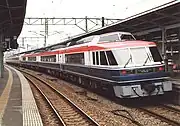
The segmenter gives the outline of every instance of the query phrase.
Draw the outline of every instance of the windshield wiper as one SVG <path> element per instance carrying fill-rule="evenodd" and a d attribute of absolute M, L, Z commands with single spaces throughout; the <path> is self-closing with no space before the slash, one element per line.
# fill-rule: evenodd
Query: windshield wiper
<path fill-rule="evenodd" d="M 144 63 L 143 64 L 144 67 L 147 62 L 149 58 L 150 62 L 151 61 L 149 55 L 147 53 L 147 57 Z"/>
<path fill-rule="evenodd" d="M 132 55 L 130 53 L 130 57 L 126 63 L 124 67 L 125 69 L 127 65 L 128 65 L 131 59 L 131 63 L 132 61 Z"/>

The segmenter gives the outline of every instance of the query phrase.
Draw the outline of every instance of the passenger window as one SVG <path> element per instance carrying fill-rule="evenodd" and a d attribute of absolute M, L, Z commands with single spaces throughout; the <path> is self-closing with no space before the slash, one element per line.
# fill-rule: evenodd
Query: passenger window
<path fill-rule="evenodd" d="M 96 65 L 99 65 L 99 55 L 97 51 L 96 54 Z"/>
<path fill-rule="evenodd" d="M 135 40 L 135 37 L 134 39 L 132 35 L 130 35 L 122 34 L 121 36 L 121 40 Z"/>
<path fill-rule="evenodd" d="M 83 44 L 84 42 L 84 40 L 80 40 L 75 43 L 77 44 Z"/>
<path fill-rule="evenodd" d="M 26 59 L 26 57 L 23 57 L 23 61 L 27 60 Z"/>
<path fill-rule="evenodd" d="M 148 48 L 150 49 L 152 56 L 154 60 L 154 62 L 161 62 L 162 60 L 162 58 L 157 48 L 158 47 L 152 47 Z"/>
<path fill-rule="evenodd" d="M 36 61 L 36 57 L 28 57 L 28 61 Z"/>
<path fill-rule="evenodd" d="M 76 44 L 81 44 L 91 42 L 93 40 L 94 36 L 89 36 L 91 37 L 88 37 L 81 39 L 76 42 Z"/>
<path fill-rule="evenodd" d="M 108 65 L 106 57 L 104 51 L 101 51 L 100 54 L 100 61 L 101 65 Z"/>
<path fill-rule="evenodd" d="M 112 42 L 119 41 L 119 39 L 118 34 L 115 34 L 113 35 L 101 36 L 99 40 L 99 42 Z"/>
<path fill-rule="evenodd" d="M 53 56 L 41 56 L 41 61 L 52 62 L 56 62 L 56 55 L 51 55 Z"/>
<path fill-rule="evenodd" d="M 77 64 L 84 64 L 84 53 L 78 53 L 76 54 L 67 54 L 65 55 L 66 63 Z"/>
<path fill-rule="evenodd" d="M 93 65 L 95 65 L 95 52 L 92 53 L 93 57 Z"/>
<path fill-rule="evenodd" d="M 108 59 L 110 65 L 118 65 L 114 56 L 112 52 L 113 51 L 106 51 L 106 52 Z"/>

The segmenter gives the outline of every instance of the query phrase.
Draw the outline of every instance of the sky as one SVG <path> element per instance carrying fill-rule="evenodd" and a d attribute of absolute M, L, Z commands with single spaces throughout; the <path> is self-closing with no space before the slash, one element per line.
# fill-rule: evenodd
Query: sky
<path fill-rule="evenodd" d="M 172 0 L 27 0 L 27 11 L 26 16 L 28 17 L 32 16 L 37 17 L 44 17 L 42 16 L 51 17 L 86 17 L 84 16 L 93 17 L 100 17 L 105 16 L 103 17 L 118 18 L 124 18 L 126 17 L 134 14 L 151 8 L 170 1 Z"/>
<path fill-rule="evenodd" d="M 136 14 L 155 7 L 171 1 L 173 0 L 27 0 L 26 17 L 55 17 L 59 18 L 68 17 L 101 17 L 119 19 L 123 19 Z M 53 29 L 55 31 L 59 31 L 62 33 L 60 34 L 53 35 L 48 37 L 47 44 L 48 45 L 54 44 L 59 42 L 62 38 L 66 38 L 70 36 L 76 35 L 84 32 L 78 28 L 74 26 L 54 26 L 56 27 L 49 26 L 49 34 L 53 33 Z M 39 34 L 43 34 L 42 31 L 44 31 L 44 26 L 30 26 L 24 25 L 21 34 L 19 38 L 19 44 L 23 43 L 22 42 L 22 37 L 43 37 L 43 36 Z M 43 43 L 43 38 L 38 39 L 28 39 L 28 38 L 25 40 L 25 44 L 29 44 L 32 48 L 42 47 Z M 35 31 L 36 33 L 37 34 L 32 33 L 28 32 L 30 31 Z"/>

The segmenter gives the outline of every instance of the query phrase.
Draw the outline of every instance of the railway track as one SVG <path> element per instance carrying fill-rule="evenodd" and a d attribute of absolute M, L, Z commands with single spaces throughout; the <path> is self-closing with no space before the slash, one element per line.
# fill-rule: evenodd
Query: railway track
<path fill-rule="evenodd" d="M 127 115 L 125 116 L 125 115 L 120 114 L 117 112 L 117 110 L 115 111 L 110 112 L 113 113 L 114 115 L 123 117 L 123 118 L 125 118 L 131 121 L 131 123 L 137 125 L 137 126 L 144 126 L 142 124 L 137 121 L 136 121 L 136 119 L 134 119 L 128 111 L 122 110 L 125 111 L 126 113 L 128 113 L 128 116 Z M 43 80 L 44 82 L 45 80 L 48 79 L 48 80 L 57 80 L 53 78 L 53 79 L 46 78 L 45 80 Z M 39 74 L 35 73 L 35 75 L 42 76 L 42 74 L 41 73 L 38 73 Z M 23 70 L 19 69 L 21 72 L 24 72 L 24 69 Z M 34 73 L 32 73 L 30 72 L 31 74 L 34 74 Z M 18 68 L 17 69 L 18 69 Z M 27 72 L 27 71 L 26 71 Z M 29 71 L 28 71 L 29 72 Z M 72 89 L 71 89 L 72 90 Z"/>
<path fill-rule="evenodd" d="M 58 125 L 62 126 L 65 125 L 65 124 L 61 117 L 52 104 L 46 96 L 41 90 L 39 87 L 32 83 L 34 82 L 30 79 L 30 78 L 26 76 L 26 77 L 32 86 L 30 87 L 35 89 L 33 89 L 33 93 L 38 92 L 38 97 L 41 99 L 44 99 L 42 100 L 41 101 L 41 104 L 45 104 L 43 105 L 48 106 L 44 111 L 43 109 L 43 113 L 41 113 L 42 118 L 43 120 L 43 124 L 45 125 L 49 125 L 50 122 L 50 125 Z M 43 116 L 47 114 L 51 115 L 47 117 L 48 116 Z M 41 105 L 39 107 L 45 108 Z M 39 95 L 40 93 L 40 97 Z"/>
<path fill-rule="evenodd" d="M 180 114 L 180 109 L 178 109 L 169 105 L 163 104 L 162 107 L 163 107 L 170 110 L 170 111 L 174 111 L 176 113 Z"/>
<path fill-rule="evenodd" d="M 99 124 L 89 116 L 69 99 L 60 92 L 43 80 L 42 80 L 37 77 L 30 74 L 26 72 L 23 71 L 21 72 L 25 73 L 26 78 L 38 89 L 46 100 L 49 104 L 49 105 L 53 110 L 55 114 L 59 121 L 59 124 L 63 126 L 70 125 L 79 125 L 90 126 L 88 125 L 95 126 L 99 126 Z"/>
<path fill-rule="evenodd" d="M 149 117 L 157 118 L 160 122 L 162 122 L 162 125 L 164 125 L 163 123 L 166 122 L 166 124 L 172 125 L 175 126 L 179 126 L 180 124 L 179 117 L 180 119 L 180 110 L 175 107 L 171 107 L 174 105 L 170 105 L 162 104 L 163 105 L 158 105 L 151 107 L 147 107 L 139 108 L 137 108 L 142 110 L 140 111 L 143 111 L 146 115 L 147 113 Z M 131 115 L 125 114 L 125 113 L 124 109 L 122 113 L 122 110 L 119 111 L 117 110 L 111 112 L 114 114 L 114 115 L 123 117 L 131 121 L 131 123 L 139 126 L 142 126 L 143 122 L 141 125 L 137 120 L 136 122 L 135 118 L 131 117 Z M 50 78 L 43 79 L 42 77 L 42 74 L 34 74 L 34 72 L 33 72 L 29 74 L 33 74 L 37 76 L 36 78 L 43 83 L 45 82 L 43 81 L 47 81 L 49 80 L 45 80 Z M 68 125 L 94 125 L 92 124 L 87 123 L 89 124 L 87 124 L 83 122 L 79 124 L 80 123 L 76 124 L 71 124 L 71 120 Z M 166 113 L 168 114 L 173 118 L 170 118 L 162 113 Z M 70 113 L 69 115 L 74 115 Z M 42 79 L 43 80 L 40 80 L 41 77 Z M 53 92 L 52 90 L 51 92 Z M 65 109 L 67 109 L 66 107 Z M 161 125 L 161 123 L 159 124 Z"/>
<path fill-rule="evenodd" d="M 143 112 L 155 117 L 161 120 L 162 120 L 162 121 L 174 126 L 180 126 L 180 110 L 170 106 L 166 105 L 162 104 L 164 105 L 160 105 L 151 107 L 143 107 L 137 108 L 142 111 L 143 111 Z"/>

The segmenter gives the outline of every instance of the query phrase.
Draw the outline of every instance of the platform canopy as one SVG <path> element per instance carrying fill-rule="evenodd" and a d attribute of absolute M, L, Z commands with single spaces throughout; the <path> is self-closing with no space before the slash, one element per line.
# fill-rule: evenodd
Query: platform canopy
<path fill-rule="evenodd" d="M 18 37 L 22 29 L 23 24 L 25 15 L 26 7 L 27 0 L 0 0 L 0 34 L 3 34 L 3 36 L 11 37 L 14 36 Z"/>
<path fill-rule="evenodd" d="M 170 32 L 166 34 L 174 34 L 172 33 L 173 31 L 176 32 L 180 27 L 180 0 L 174 0 L 170 2 L 151 9 L 138 14 L 134 15 L 116 23 L 109 26 L 107 26 L 91 32 L 88 34 L 86 34 L 86 36 L 88 35 L 99 34 L 116 31 L 123 31 L 130 32 L 135 35 L 137 36 L 141 36 L 155 32 L 153 33 L 156 34 L 161 34 L 162 29 L 170 30 L 168 31 Z M 158 33 L 156 32 L 161 31 Z M 152 34 L 151 37 L 152 39 Z"/>

